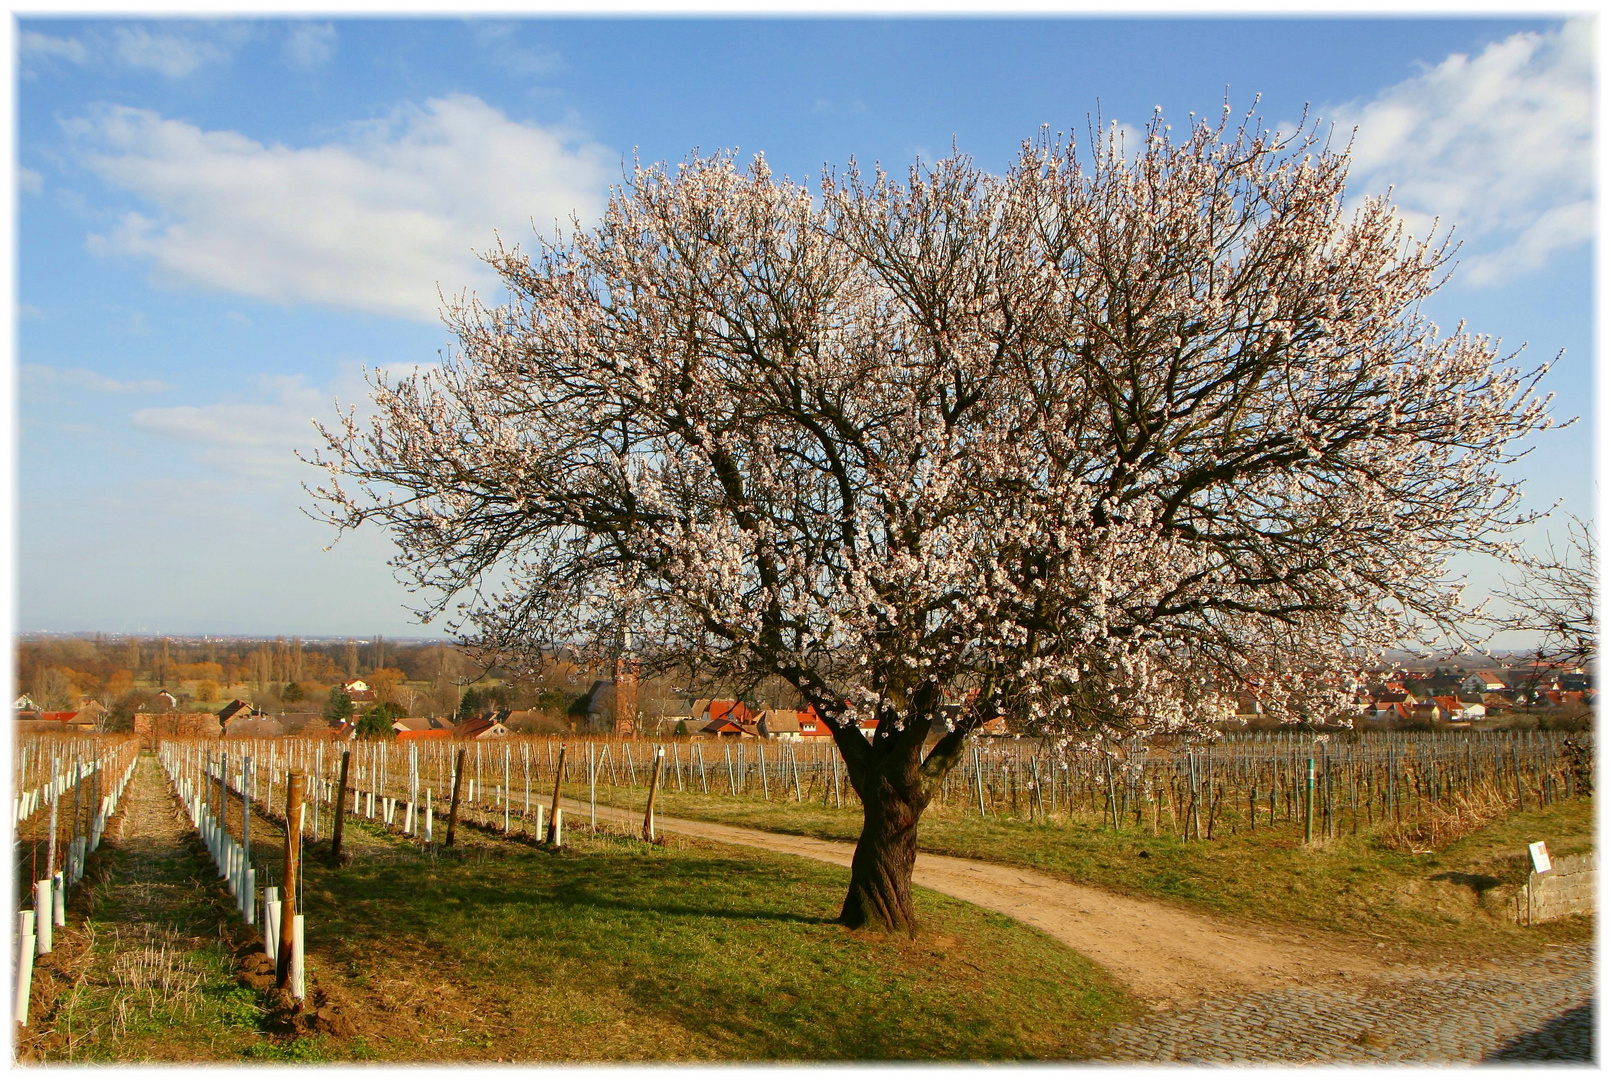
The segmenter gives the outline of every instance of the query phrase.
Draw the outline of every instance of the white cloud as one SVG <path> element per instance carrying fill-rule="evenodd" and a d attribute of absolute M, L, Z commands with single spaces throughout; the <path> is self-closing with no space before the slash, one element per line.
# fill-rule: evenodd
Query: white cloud
<path fill-rule="evenodd" d="M 1380 192 L 1393 185 L 1393 200 L 1415 236 L 1427 236 L 1435 218 L 1469 246 L 1462 255 L 1461 281 L 1488 285 L 1544 266 L 1551 254 L 1592 238 L 1594 227 L 1594 68 L 1592 19 L 1578 18 L 1546 33 L 1519 33 L 1491 44 L 1475 57 L 1456 53 L 1418 75 L 1389 88 L 1367 103 L 1348 105 L 1332 113 L 1341 139 L 1357 123 L 1349 188 L 1355 194 Z"/>
<path fill-rule="evenodd" d="M 206 131 L 148 110 L 109 106 L 65 126 L 86 147 L 88 162 L 106 181 L 148 200 L 157 213 L 129 212 L 109 235 L 91 237 L 92 251 L 146 256 L 167 279 L 279 302 L 308 302 L 432 321 L 439 310 L 438 286 L 449 295 L 469 286 L 484 291 L 496 284 L 474 253 L 491 247 L 495 230 L 517 242 L 535 225 L 546 232 L 578 212 L 585 220 L 601 211 L 611 154 L 562 129 L 517 122 L 473 96 L 453 95 L 401 110 L 389 119 L 351 127 L 345 139 L 305 148 L 264 145 L 233 131 Z"/>
<path fill-rule="evenodd" d="M 513 74 L 526 76 L 550 74 L 563 68 L 563 58 L 557 52 L 520 45 L 519 38 L 522 25 L 516 22 L 500 21 L 482 21 L 474 24 L 473 31 L 477 44 L 484 49 L 492 63 Z"/>
<path fill-rule="evenodd" d="M 18 187 L 24 193 L 37 195 L 43 191 L 43 177 L 39 172 L 18 165 L 16 172 Z"/>
<path fill-rule="evenodd" d="M 1508 246 L 1499 251 L 1482 253 L 1463 260 L 1462 277 L 1471 285 L 1493 285 L 1512 277 L 1542 269 L 1555 251 L 1572 247 L 1592 237 L 1595 231 L 1595 207 L 1591 198 L 1548 208 L 1535 215 Z"/>
<path fill-rule="evenodd" d="M 113 379 L 85 369 L 61 369 L 38 364 L 22 364 L 19 370 L 26 381 L 40 384 L 69 386 L 100 393 L 127 394 L 155 393 L 173 389 L 170 383 L 155 379 L 125 380 Z"/>
<path fill-rule="evenodd" d="M 237 47 L 253 34 L 252 25 L 242 19 L 209 21 L 182 20 L 160 21 L 152 25 L 127 24 L 89 30 L 81 41 L 78 37 L 60 38 L 29 30 L 19 34 L 19 50 L 24 56 L 60 58 L 79 65 L 116 66 L 156 72 L 170 78 L 181 78 L 208 64 L 229 61 Z"/>
<path fill-rule="evenodd" d="M 337 32 L 333 24 L 298 22 L 291 27 L 282 48 L 282 57 L 289 66 L 304 69 L 312 69 L 326 64 L 334 57 L 337 46 Z"/>
<path fill-rule="evenodd" d="M 230 398 L 204 405 L 181 405 L 138 409 L 130 415 L 132 427 L 149 434 L 196 446 L 196 459 L 229 475 L 271 482 L 317 480 L 320 474 L 298 459 L 297 451 L 307 454 L 323 446 L 314 426 L 316 421 L 332 427 L 340 415 L 353 409 L 361 421 L 375 411 L 363 371 L 355 365 L 347 365 L 324 387 L 311 387 L 303 376 L 258 375 L 255 393 L 249 399 Z M 385 374 L 392 380 L 428 370 L 435 365 L 404 364 L 389 367 Z"/>
<path fill-rule="evenodd" d="M 34 31 L 25 31 L 19 35 L 19 46 L 22 53 L 31 55 L 59 57 L 73 63 L 84 63 L 88 57 L 88 51 L 83 43 L 75 38 L 58 38 Z"/>
<path fill-rule="evenodd" d="M 230 50 L 218 41 L 203 36 L 169 33 L 153 33 L 144 26 L 117 27 L 113 33 L 112 50 L 115 57 L 128 67 L 153 70 L 171 78 L 183 77 L 205 64 L 225 61 L 231 56 Z"/>
<path fill-rule="evenodd" d="M 295 450 L 311 448 L 314 439 L 313 418 L 334 413 L 323 394 L 307 386 L 300 376 L 262 376 L 258 378 L 259 395 L 252 401 L 225 401 L 203 406 L 186 405 L 137 409 L 131 416 L 131 423 L 138 431 L 200 446 L 197 458 L 229 473 L 260 479 L 283 479 L 305 468 L 295 457 Z"/>

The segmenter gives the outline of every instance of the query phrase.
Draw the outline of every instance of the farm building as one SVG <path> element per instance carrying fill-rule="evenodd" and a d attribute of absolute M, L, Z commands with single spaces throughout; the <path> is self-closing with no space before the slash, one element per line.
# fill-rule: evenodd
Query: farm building
<path fill-rule="evenodd" d="M 226 731 L 230 729 L 230 723 L 238 718 L 243 720 L 250 717 L 253 713 L 253 705 L 238 698 L 231 701 L 220 710 L 217 715 L 220 723 Z"/>
<path fill-rule="evenodd" d="M 487 717 L 478 717 L 462 721 L 453 728 L 451 735 L 456 739 L 464 739 L 483 740 L 506 737 L 509 733 L 508 728 L 499 720 Z"/>

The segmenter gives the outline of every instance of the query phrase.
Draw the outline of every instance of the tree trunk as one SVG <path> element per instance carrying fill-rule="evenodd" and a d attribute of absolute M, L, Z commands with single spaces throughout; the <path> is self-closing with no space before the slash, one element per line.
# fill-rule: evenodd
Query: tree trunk
<path fill-rule="evenodd" d="M 916 921 L 912 897 L 912 878 L 917 852 L 917 827 L 921 815 L 963 753 L 967 735 L 975 725 L 945 732 L 925 756 L 924 748 L 939 698 L 939 686 L 929 685 L 913 696 L 903 724 L 892 709 L 881 719 L 878 731 L 870 740 L 853 724 L 835 724 L 830 728 L 853 787 L 863 803 L 864 825 L 852 859 L 849 889 L 838 920 L 847 927 L 915 934 Z M 833 713 L 831 702 L 814 702 L 820 714 Z"/>
<path fill-rule="evenodd" d="M 839 920 L 852 928 L 913 932 L 915 925 L 911 883 L 917 850 L 917 825 L 923 806 L 897 793 L 891 785 L 874 784 L 875 797 L 864 797 L 864 825 L 852 860 L 849 890 Z"/>
<path fill-rule="evenodd" d="M 924 766 L 921 732 L 914 737 L 890 739 L 877 746 L 857 746 L 859 762 L 850 765 L 851 778 L 863 803 L 864 825 L 852 859 L 850 885 L 839 920 L 848 927 L 914 933 L 916 922 L 912 898 L 912 877 L 917 851 L 917 825 L 954 754 L 942 754 Z M 860 732 L 853 732 L 852 739 L 861 740 Z"/>

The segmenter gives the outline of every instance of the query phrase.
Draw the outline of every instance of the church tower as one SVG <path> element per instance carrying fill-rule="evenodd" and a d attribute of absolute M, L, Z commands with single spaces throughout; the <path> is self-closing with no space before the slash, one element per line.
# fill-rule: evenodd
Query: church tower
<path fill-rule="evenodd" d="M 615 660 L 613 676 L 615 699 L 614 703 L 615 735 L 624 737 L 637 734 L 639 703 L 639 662 L 633 653 L 631 630 L 625 632 L 624 647 Z"/>

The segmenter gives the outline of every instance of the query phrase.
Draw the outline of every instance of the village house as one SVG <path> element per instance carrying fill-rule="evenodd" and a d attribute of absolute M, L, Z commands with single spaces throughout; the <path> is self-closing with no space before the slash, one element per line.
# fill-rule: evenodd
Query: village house
<path fill-rule="evenodd" d="M 806 709 L 797 712 L 797 720 L 800 734 L 803 739 L 831 737 L 831 733 L 826 725 L 815 711 L 814 707 L 808 705 Z"/>
<path fill-rule="evenodd" d="M 45 730 L 86 732 L 95 730 L 93 718 L 85 718 L 80 711 L 48 711 L 38 714 L 45 726 Z"/>
<path fill-rule="evenodd" d="M 714 735 L 720 737 L 753 738 L 759 738 L 760 734 L 754 722 L 741 722 L 728 717 L 710 722 L 697 730 L 699 735 Z"/>
<path fill-rule="evenodd" d="M 802 733 L 797 711 L 790 709 L 767 709 L 762 711 L 757 721 L 756 728 L 760 737 L 780 741 L 798 742 L 802 740 Z"/>
<path fill-rule="evenodd" d="M 1465 702 L 1454 696 L 1437 696 L 1434 701 L 1442 713 L 1442 719 L 1451 722 L 1468 722 L 1484 718 L 1487 711 L 1480 702 Z"/>
<path fill-rule="evenodd" d="M 1498 674 L 1492 671 L 1479 671 L 1467 677 L 1461 684 L 1461 689 L 1469 694 L 1480 694 L 1501 691 L 1507 689 L 1507 684 Z"/>
<path fill-rule="evenodd" d="M 460 722 L 452 729 L 451 737 L 457 739 L 467 739 L 480 741 L 490 739 L 507 737 L 509 733 L 508 729 L 500 720 L 490 717 L 475 717 Z"/>
<path fill-rule="evenodd" d="M 698 729 L 701 734 L 723 737 L 761 738 L 758 726 L 760 714 L 741 701 L 722 699 L 700 699 L 694 703 L 692 714 L 694 721 L 700 725 Z"/>
<path fill-rule="evenodd" d="M 1538 705 L 1547 708 L 1581 708 L 1591 705 L 1594 699 L 1594 691 L 1572 690 L 1550 690 L 1544 692 Z"/>
<path fill-rule="evenodd" d="M 390 726 L 398 742 L 434 739 L 446 739 L 452 737 L 454 726 L 452 722 L 442 718 L 407 717 L 394 720 Z"/>
<path fill-rule="evenodd" d="M 253 716 L 253 706 L 249 703 L 237 698 L 225 705 L 217 714 L 220 724 L 227 733 L 231 730 L 231 722 L 238 718 L 243 720 Z"/>
<path fill-rule="evenodd" d="M 110 711 L 107 707 L 98 701 L 91 699 L 81 706 L 73 722 L 82 730 L 95 731 L 101 730 Z"/>
<path fill-rule="evenodd" d="M 1507 693 L 1495 692 L 1482 693 L 1482 702 L 1487 716 L 1497 716 L 1502 715 L 1514 705 L 1514 697 Z"/>

